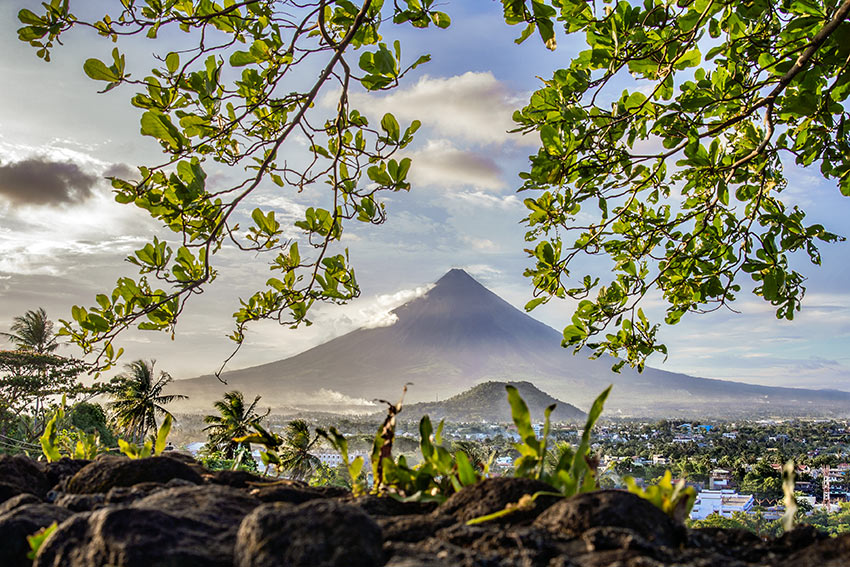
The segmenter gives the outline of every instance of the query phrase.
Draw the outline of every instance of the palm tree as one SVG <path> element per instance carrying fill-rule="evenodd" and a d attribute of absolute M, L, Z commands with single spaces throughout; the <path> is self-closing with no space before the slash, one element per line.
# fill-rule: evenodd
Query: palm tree
<path fill-rule="evenodd" d="M 215 402 L 214 406 L 220 415 L 206 415 L 203 421 L 209 425 L 203 429 L 208 432 L 208 446 L 222 451 L 226 459 L 234 459 L 237 448 L 241 446 L 250 451 L 250 443 L 246 442 L 238 443 L 233 438 L 244 437 L 251 433 L 252 425 L 264 417 L 257 414 L 255 409 L 261 397 L 257 396 L 247 408 L 241 391 L 232 391 L 224 394 L 223 399 Z"/>
<path fill-rule="evenodd" d="M 313 470 L 319 466 L 320 460 L 309 452 L 320 438 L 317 434 L 311 439 L 308 423 L 303 420 L 297 419 L 287 424 L 282 445 L 278 453 L 281 469 L 288 472 L 290 477 L 295 480 L 304 480 L 308 479 Z"/>
<path fill-rule="evenodd" d="M 547 450 L 545 458 L 545 468 L 549 473 L 553 473 L 557 468 L 559 463 L 563 461 L 566 463 L 570 462 L 574 456 L 574 450 L 571 444 L 565 441 L 557 441 L 554 446 Z"/>
<path fill-rule="evenodd" d="M 58 346 L 56 335 L 53 331 L 53 322 L 49 320 L 43 307 L 35 310 L 29 310 L 23 315 L 14 318 L 10 333 L 0 333 L 10 341 L 15 343 L 19 350 L 29 351 L 38 354 L 45 354 L 53 352 Z"/>
<path fill-rule="evenodd" d="M 490 453 L 484 445 L 472 441 L 461 440 L 452 442 L 452 449 L 454 452 L 461 451 L 465 453 L 473 467 L 480 472 L 485 472 L 491 459 L 495 459 L 497 451 Z"/>
<path fill-rule="evenodd" d="M 149 431 L 156 430 L 156 415 L 171 415 L 163 406 L 176 400 L 187 398 L 181 395 L 162 395 L 163 388 L 174 379 L 167 372 L 161 372 L 155 379 L 154 370 L 155 360 L 145 361 L 140 359 L 126 365 L 127 372 L 115 378 L 115 386 L 110 393 L 114 400 L 110 405 L 118 425 L 137 443 L 141 443 Z"/>

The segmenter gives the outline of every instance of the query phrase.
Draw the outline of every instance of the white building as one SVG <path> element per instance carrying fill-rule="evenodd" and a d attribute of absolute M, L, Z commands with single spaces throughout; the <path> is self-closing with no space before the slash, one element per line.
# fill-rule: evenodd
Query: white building
<path fill-rule="evenodd" d="M 717 513 L 725 517 L 731 517 L 733 512 L 748 512 L 754 507 L 754 499 L 752 495 L 748 494 L 739 494 L 735 491 L 730 489 L 724 489 L 720 490 L 705 490 L 699 493 L 689 518 L 696 520 L 702 520 L 712 514 Z"/>
<path fill-rule="evenodd" d="M 320 450 L 313 453 L 312 454 L 319 459 L 320 462 L 328 467 L 335 468 L 343 464 L 342 456 L 337 451 L 329 450 Z M 356 451 L 349 452 L 349 462 L 353 462 L 358 456 L 363 457 L 364 461 L 368 462 L 369 458 L 365 452 Z"/>

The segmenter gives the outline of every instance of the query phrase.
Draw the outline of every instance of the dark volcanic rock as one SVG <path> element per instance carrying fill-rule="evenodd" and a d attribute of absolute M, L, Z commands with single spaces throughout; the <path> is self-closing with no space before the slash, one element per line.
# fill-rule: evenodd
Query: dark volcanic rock
<path fill-rule="evenodd" d="M 72 512 L 64 508 L 43 503 L 28 504 L 17 507 L 0 516 L 0 564 L 4 567 L 29 567 L 33 564 L 26 554 L 31 550 L 26 538 L 42 528 L 50 526 L 54 522 L 62 522 L 71 516 Z"/>
<path fill-rule="evenodd" d="M 26 493 L 22 493 L 8 499 L 0 504 L 0 516 L 14 509 L 25 505 L 42 503 L 42 500 L 32 494 Z"/>
<path fill-rule="evenodd" d="M 822 567 L 847 567 L 850 563 L 850 534 L 846 534 L 833 538 L 827 537 L 791 555 L 785 562 L 781 563 L 782 567 L 801 567 L 805 566 Z"/>
<path fill-rule="evenodd" d="M 268 484 L 268 479 L 258 475 L 245 471 L 222 470 L 213 472 L 208 478 L 208 483 L 233 487 L 236 488 L 253 488 L 257 485 Z"/>
<path fill-rule="evenodd" d="M 58 495 L 53 503 L 58 506 L 64 507 L 74 512 L 83 512 L 92 511 L 103 506 L 105 502 L 105 496 L 102 494 L 63 494 Z"/>
<path fill-rule="evenodd" d="M 384 540 L 388 542 L 418 542 L 432 537 L 439 530 L 454 524 L 454 519 L 447 515 L 429 515 L 386 516 L 378 518 L 377 521 L 383 532 Z"/>
<path fill-rule="evenodd" d="M 70 493 L 104 493 L 115 487 L 127 487 L 146 482 L 165 483 L 173 479 L 182 479 L 195 484 L 202 484 L 202 478 L 189 464 L 170 457 L 153 457 L 145 459 L 133 460 L 121 457 L 111 457 L 94 461 L 84 467 L 66 482 L 66 491 Z"/>
<path fill-rule="evenodd" d="M 0 481 L 0 503 L 4 502 L 19 495 L 23 493 L 19 486 Z"/>
<path fill-rule="evenodd" d="M 72 477 L 80 470 L 91 462 L 90 460 L 77 460 L 64 457 L 58 461 L 45 464 L 45 474 L 49 485 L 54 487 L 58 485 L 61 489 L 62 482 Z"/>
<path fill-rule="evenodd" d="M 354 497 L 349 492 L 346 497 L 342 498 L 342 502 L 353 504 L 358 506 L 371 516 L 375 517 L 392 516 L 415 515 L 426 514 L 435 510 L 439 505 L 435 502 L 403 502 L 387 496 L 378 496 L 370 494 Z"/>
<path fill-rule="evenodd" d="M 375 522 L 358 507 L 332 501 L 316 501 L 296 506 L 279 503 L 262 505 L 245 518 L 240 526 L 237 540 L 234 565 L 238 567 L 376 567 L 383 564 L 381 530 Z"/>
<path fill-rule="evenodd" d="M 640 536 L 654 544 L 677 546 L 685 537 L 684 527 L 677 524 L 659 509 L 646 500 L 628 492 L 617 490 L 600 490 L 561 500 L 544 512 L 535 520 L 534 525 L 554 532 L 572 536 L 579 536 L 594 527 L 610 526 L 630 529 Z"/>
<path fill-rule="evenodd" d="M 210 526 L 205 523 L 152 509 L 119 507 L 102 509 L 94 512 L 77 514 L 63 524 L 43 543 L 33 567 L 92 567 L 97 566 L 130 567 L 188 567 L 192 566 L 217 567 L 232 567 L 233 538 L 211 532 Z"/>
<path fill-rule="evenodd" d="M 275 502 L 295 504 L 300 504 L 312 500 L 325 498 L 322 492 L 309 486 L 305 483 L 287 480 L 270 483 L 266 482 L 264 486 L 258 487 L 251 490 L 250 494 L 262 502 L 271 503 Z"/>
<path fill-rule="evenodd" d="M 43 499 L 51 486 L 43 469 L 38 463 L 23 455 L 12 455 L 0 454 L 0 482 L 8 486 L 0 488 L 0 500 L 4 500 L 21 493 L 31 493 Z"/>
<path fill-rule="evenodd" d="M 144 482 L 128 487 L 116 487 L 109 490 L 105 497 L 105 505 L 129 505 L 150 495 L 163 490 L 187 486 L 197 486 L 195 483 L 178 478 L 170 480 L 166 483 L 152 482 Z"/>
<path fill-rule="evenodd" d="M 464 489 L 442 504 L 405 502 L 373 495 L 355 497 L 340 488 L 316 488 L 299 481 L 271 480 L 244 472 L 209 472 L 188 456 L 170 456 L 139 460 L 102 456 L 90 463 L 67 460 L 48 465 L 21 458 L 0 456 L 0 567 L 30 566 L 26 537 L 56 521 L 60 527 L 46 540 L 33 567 L 415 567 L 845 567 L 850 565 L 850 534 L 834 539 L 805 524 L 775 539 L 763 539 L 745 531 L 719 528 L 685 529 L 647 501 L 625 491 L 603 490 L 568 498 L 540 497 L 533 509 L 521 509 L 505 518 L 470 526 L 467 520 L 500 511 L 534 493 L 551 490 L 547 485 L 530 479 L 494 478 Z"/>
<path fill-rule="evenodd" d="M 223 486 L 194 486 L 171 488 L 159 491 L 133 503 L 132 508 L 158 510 L 172 515 L 191 519 L 208 525 L 213 532 L 233 532 L 234 537 L 239 524 L 243 518 L 261 503 L 241 490 Z"/>
<path fill-rule="evenodd" d="M 448 514 L 463 522 L 505 509 L 508 504 L 515 504 L 524 496 L 530 496 L 541 491 L 552 492 L 552 487 L 538 480 L 521 478 L 498 477 L 489 479 L 468 487 L 453 495 L 436 510 L 436 514 Z M 558 497 L 545 496 L 536 499 L 533 509 L 517 511 L 499 520 L 500 523 L 520 523 L 533 519 L 559 499 Z"/>

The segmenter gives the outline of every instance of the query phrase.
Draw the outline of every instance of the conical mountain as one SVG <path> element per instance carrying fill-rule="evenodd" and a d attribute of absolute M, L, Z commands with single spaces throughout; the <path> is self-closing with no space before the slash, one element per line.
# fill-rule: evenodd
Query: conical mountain
<path fill-rule="evenodd" d="M 453 269 L 440 278 L 428 292 L 394 310 L 395 324 L 383 327 L 358 329 L 299 354 L 280 361 L 225 373 L 226 387 L 211 376 L 174 382 L 174 390 L 192 397 L 192 404 L 208 405 L 227 389 L 242 389 L 246 395 L 262 394 L 263 402 L 274 407 L 311 407 L 318 410 L 341 410 L 346 399 L 397 399 L 405 383 L 412 383 L 407 396 L 408 403 L 448 398 L 485 381 L 528 381 L 556 397 L 586 410 L 597 394 L 611 383 L 615 385 L 607 407 L 613 414 L 646 416 L 731 415 L 844 415 L 850 413 L 850 393 L 756 386 L 733 382 L 696 378 L 649 368 L 641 374 L 627 368 L 618 374 L 611 371 L 612 360 L 591 360 L 561 347 L 561 334 L 499 298 L 461 269 Z"/>

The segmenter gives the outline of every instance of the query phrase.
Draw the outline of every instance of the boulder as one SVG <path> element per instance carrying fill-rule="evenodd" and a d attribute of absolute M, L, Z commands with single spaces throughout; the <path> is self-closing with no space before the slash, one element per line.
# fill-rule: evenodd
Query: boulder
<path fill-rule="evenodd" d="M 254 496 L 259 500 L 267 503 L 278 502 L 282 503 L 299 504 L 309 501 L 323 498 L 323 494 L 319 491 L 303 483 L 286 481 L 281 483 L 270 484 L 252 489 L 249 493 Z"/>
<path fill-rule="evenodd" d="M 172 479 L 166 483 L 154 482 L 144 482 L 128 487 L 117 487 L 110 489 L 105 496 L 105 505 L 128 505 L 157 492 L 171 488 L 175 488 L 183 486 L 197 486 L 195 483 L 181 479 Z"/>
<path fill-rule="evenodd" d="M 510 504 L 515 504 L 524 496 L 531 496 L 538 492 L 553 492 L 551 486 L 538 480 L 523 478 L 498 477 L 489 479 L 464 488 L 450 497 L 436 510 L 435 514 L 447 514 L 462 522 L 503 510 Z M 561 499 L 556 496 L 543 496 L 537 498 L 529 509 L 519 510 L 498 520 L 497 523 L 520 523 L 532 520 L 554 503 Z"/>
<path fill-rule="evenodd" d="M 311 501 L 300 505 L 277 503 L 266 504 L 257 508 L 243 520 L 238 532 L 234 565 L 238 567 L 377 567 L 383 564 L 381 528 L 358 507 L 334 501 Z"/>
<path fill-rule="evenodd" d="M 655 545 L 676 546 L 685 539 L 685 527 L 678 524 L 658 508 L 646 500 L 634 494 L 620 490 L 599 490 L 563 499 L 550 507 L 535 520 L 533 525 L 572 537 L 580 536 L 592 528 L 608 526 L 628 529 Z"/>
<path fill-rule="evenodd" d="M 350 492 L 341 498 L 342 502 L 353 504 L 358 506 L 368 514 L 373 517 L 416 515 L 428 514 L 438 507 L 437 502 L 404 502 L 388 496 L 380 496 L 369 494 L 353 497 Z"/>
<path fill-rule="evenodd" d="M 42 500 L 32 494 L 26 493 L 21 493 L 0 503 L 0 516 L 14 509 L 25 505 L 42 503 Z"/>
<path fill-rule="evenodd" d="M 61 523 L 72 515 L 71 511 L 58 506 L 42 503 L 23 504 L 0 515 L 0 564 L 4 567 L 29 567 L 33 564 L 27 557 L 30 547 L 26 537 L 56 522 Z"/>
<path fill-rule="evenodd" d="M 63 481 L 71 478 L 80 470 L 91 462 L 90 460 L 80 460 L 64 457 L 58 461 L 47 463 L 44 466 L 44 470 L 49 486 L 62 488 Z"/>
<path fill-rule="evenodd" d="M 97 493 L 105 493 L 116 487 L 128 487 L 147 482 L 166 483 L 173 479 L 181 479 L 196 484 L 202 483 L 202 478 L 188 463 L 169 457 L 155 457 L 133 460 L 122 457 L 111 457 L 96 460 L 83 467 L 65 483 L 65 492 L 78 494 Z"/>
<path fill-rule="evenodd" d="M 236 531 L 243 518 L 262 502 L 238 489 L 224 486 L 208 485 L 206 486 L 191 486 L 165 489 L 154 493 L 133 503 L 131 508 L 158 510 L 178 517 L 191 519 L 207 525 L 212 533 L 217 536 L 230 531 L 235 539 Z"/>
<path fill-rule="evenodd" d="M 797 567 L 806 566 L 829 567 L 845 567 L 850 565 L 850 534 L 844 534 L 834 538 L 821 538 L 816 542 L 790 555 L 785 561 L 781 563 L 782 567 Z"/>
<path fill-rule="evenodd" d="M 454 520 L 451 516 L 426 514 L 424 515 L 413 515 L 385 516 L 377 518 L 377 522 L 381 528 L 385 542 L 406 542 L 413 543 L 425 540 L 433 536 L 439 530 L 454 524 Z"/>
<path fill-rule="evenodd" d="M 104 494 L 71 494 L 59 493 L 53 502 L 55 505 L 64 507 L 74 512 L 83 512 L 92 511 L 104 506 L 105 500 Z"/>
<path fill-rule="evenodd" d="M 76 514 L 61 525 L 42 545 L 33 567 L 92 567 L 96 566 L 127 567 L 181 567 L 185 566 L 232 567 L 233 538 L 223 537 L 211 531 L 208 524 L 187 517 L 177 516 L 154 509 L 122 507 L 110 507 L 87 513 Z"/>
<path fill-rule="evenodd" d="M 51 486 L 43 469 L 37 462 L 23 455 L 14 455 L 0 454 L 0 482 L 7 486 L 0 487 L 0 501 L 4 500 L 21 493 L 31 493 L 43 499 Z"/>
<path fill-rule="evenodd" d="M 0 482 L 0 503 L 4 502 L 17 496 L 23 493 L 22 489 L 16 484 L 15 485 L 1 481 Z"/>
<path fill-rule="evenodd" d="M 238 470 L 223 470 L 210 473 L 207 477 L 208 483 L 229 486 L 236 488 L 253 488 L 257 485 L 268 484 L 268 479 L 246 471 Z"/>

